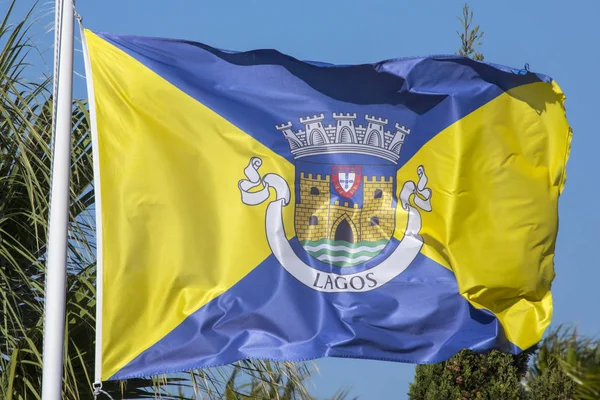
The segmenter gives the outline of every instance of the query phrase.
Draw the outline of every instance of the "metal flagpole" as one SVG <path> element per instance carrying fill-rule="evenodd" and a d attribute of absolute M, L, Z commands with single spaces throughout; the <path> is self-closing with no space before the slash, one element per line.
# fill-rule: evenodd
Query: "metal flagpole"
<path fill-rule="evenodd" d="M 74 27 L 74 17 L 72 0 L 56 0 L 54 79 L 54 104 L 52 174 L 50 205 L 44 315 L 43 367 L 42 374 L 42 400 L 61 400 L 63 368 L 63 357 L 65 316 L 67 244 L 70 190 L 72 94 Z"/>

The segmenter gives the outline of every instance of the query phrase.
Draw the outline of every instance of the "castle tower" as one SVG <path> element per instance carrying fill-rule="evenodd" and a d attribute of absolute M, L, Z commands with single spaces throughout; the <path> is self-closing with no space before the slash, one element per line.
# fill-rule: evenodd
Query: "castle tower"
<path fill-rule="evenodd" d="M 333 117 L 336 121 L 335 143 L 358 143 L 358 141 L 354 124 L 354 120 L 358 117 L 356 113 L 333 113 Z"/>
<path fill-rule="evenodd" d="M 394 188 L 393 177 L 389 177 L 365 176 L 364 180 L 363 205 L 361 219 L 362 240 L 375 241 L 385 239 L 389 240 L 393 234 L 395 223 L 395 209 L 393 201 L 393 194 Z"/>
<path fill-rule="evenodd" d="M 299 148 L 304 146 L 304 144 L 296 135 L 292 130 L 292 122 L 290 121 L 285 124 L 277 125 L 275 126 L 278 131 L 282 132 L 283 135 L 288 142 L 291 150 L 295 150 Z"/>
<path fill-rule="evenodd" d="M 406 136 L 408 134 L 410 134 L 410 129 L 408 129 L 404 126 L 402 126 L 396 122 L 395 126 L 396 130 L 397 130 L 389 146 L 389 150 L 399 155 Z"/>
<path fill-rule="evenodd" d="M 330 175 L 321 176 L 320 174 L 314 175 L 310 173 L 306 174 L 302 172 L 300 176 L 299 202 L 296 206 L 295 223 L 298 240 L 303 241 L 316 241 L 328 238 L 331 223 L 330 220 Z"/>
<path fill-rule="evenodd" d="M 373 116 L 365 115 L 365 119 L 368 123 L 364 140 L 363 144 L 384 148 L 385 144 L 384 137 L 384 127 L 388 124 L 388 119 L 380 118 Z"/>
<path fill-rule="evenodd" d="M 305 125 L 305 128 L 307 145 L 320 145 L 329 144 L 330 142 L 322 122 L 324 119 L 324 113 L 319 115 L 309 116 L 305 118 L 300 118 L 300 122 Z"/>

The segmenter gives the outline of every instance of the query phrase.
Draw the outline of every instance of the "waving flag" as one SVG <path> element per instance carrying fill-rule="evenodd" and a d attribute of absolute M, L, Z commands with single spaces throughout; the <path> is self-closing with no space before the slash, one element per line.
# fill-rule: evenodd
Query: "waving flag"
<path fill-rule="evenodd" d="M 92 104 L 96 158 L 99 282 L 97 374 L 106 381 L 227 364 L 246 358 L 295 361 L 326 357 L 350 357 L 418 363 L 441 362 L 465 347 L 477 351 L 496 349 L 516 354 L 539 341 L 552 316 L 553 247 L 557 233 L 557 202 L 564 185 L 571 132 L 565 116 L 564 96 L 557 84 L 547 76 L 453 56 L 398 59 L 363 65 L 338 65 L 301 61 L 272 50 L 231 52 L 188 41 L 86 32 L 89 57 L 88 85 Z"/>

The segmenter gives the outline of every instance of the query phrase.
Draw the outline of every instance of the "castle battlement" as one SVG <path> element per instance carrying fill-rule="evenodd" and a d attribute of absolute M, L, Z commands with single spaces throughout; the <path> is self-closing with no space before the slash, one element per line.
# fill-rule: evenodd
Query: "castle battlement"
<path fill-rule="evenodd" d="M 363 179 L 365 183 L 370 183 L 375 182 L 380 183 L 378 182 L 393 183 L 394 178 L 391 176 L 387 177 L 383 176 L 378 177 L 376 176 L 367 177 L 369 176 L 364 176 Z"/>
<path fill-rule="evenodd" d="M 330 181 L 330 176 L 325 174 L 325 178 L 324 176 L 323 178 L 321 174 L 316 174 L 316 176 L 315 176 L 311 173 L 305 174 L 307 173 L 301 172 L 300 173 L 300 179 L 313 180 L 315 181 L 328 182 Z"/>
<path fill-rule="evenodd" d="M 309 116 L 308 116 L 304 118 L 299 118 L 300 122 L 303 124 L 309 124 L 322 121 L 326 118 L 325 117 L 323 113 L 319 115 Z"/>
<path fill-rule="evenodd" d="M 293 125 L 291 121 L 287 121 L 289 122 L 280 125 L 276 125 L 275 128 L 280 131 L 286 130 L 287 129 L 291 129 Z"/>
<path fill-rule="evenodd" d="M 387 125 L 388 123 L 388 119 L 380 118 L 373 116 L 365 115 L 365 120 L 371 123 L 372 123 L 380 125 Z"/>
<path fill-rule="evenodd" d="M 336 120 L 353 120 L 357 118 L 357 114 L 355 113 L 335 113 L 334 111 L 333 116 L 333 118 Z"/>
<path fill-rule="evenodd" d="M 358 210 L 360 209 L 359 205 L 357 203 L 353 203 L 352 208 L 349 204 L 349 202 L 345 202 L 342 204 L 341 205 L 339 200 L 334 200 L 333 208 L 334 207 L 341 207 L 350 208 Z"/>
<path fill-rule="evenodd" d="M 402 126 L 398 123 L 396 123 L 395 126 L 396 129 L 401 132 L 405 134 L 410 134 L 411 130 L 402 125 Z"/>
<path fill-rule="evenodd" d="M 332 113 L 333 118 L 337 123 L 324 126 L 325 113 L 310 116 L 298 118 L 300 122 L 304 125 L 304 129 L 293 131 L 291 121 L 275 126 L 289 143 L 291 151 L 295 159 L 319 155 L 340 153 L 351 154 L 360 154 L 372 156 L 384 159 L 394 163 L 398 161 L 405 137 L 411 130 L 395 122 L 396 133 L 385 129 L 389 121 L 385 118 L 366 114 L 363 119 L 369 123 L 377 125 L 369 128 L 361 124 L 357 126 L 353 123 L 358 117 L 357 113 Z"/>

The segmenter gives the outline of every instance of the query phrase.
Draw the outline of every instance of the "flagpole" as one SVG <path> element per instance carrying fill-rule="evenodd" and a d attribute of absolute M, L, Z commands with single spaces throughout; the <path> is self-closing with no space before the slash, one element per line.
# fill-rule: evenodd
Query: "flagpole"
<path fill-rule="evenodd" d="M 65 319 L 67 244 L 70 189 L 72 94 L 74 25 L 74 17 L 72 0 L 56 0 L 56 9 L 54 77 L 54 120 L 52 168 L 52 180 L 51 184 L 45 297 L 42 384 L 42 400 L 61 400 L 63 368 L 63 354 Z"/>

